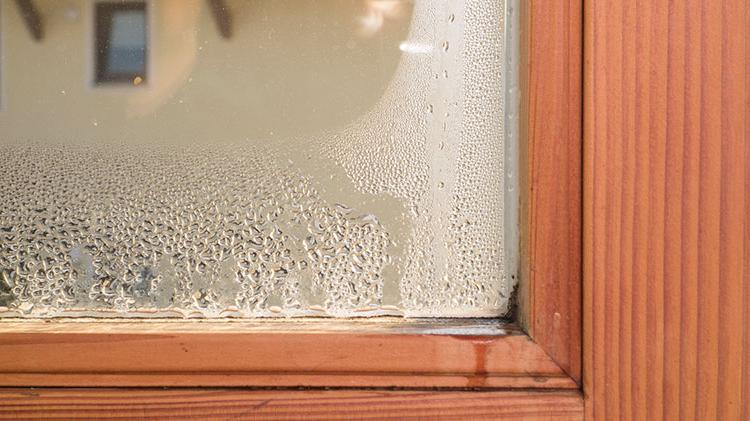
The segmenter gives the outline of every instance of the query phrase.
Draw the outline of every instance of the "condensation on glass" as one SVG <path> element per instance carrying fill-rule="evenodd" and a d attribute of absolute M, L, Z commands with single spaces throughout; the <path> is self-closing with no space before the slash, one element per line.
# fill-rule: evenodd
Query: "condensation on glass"
<path fill-rule="evenodd" d="M 239 317 L 404 315 L 434 317 L 498 317 L 508 313 L 516 280 L 517 229 L 514 166 L 516 151 L 516 111 L 514 10 L 502 0 L 249 0 L 245 1 L 161 0 L 116 3 L 113 9 L 91 0 L 36 0 L 32 5 L 42 18 L 41 36 L 36 40 L 16 2 L 2 2 L 0 32 L 3 42 L 0 140 L 0 315 L 7 317 L 97 316 L 102 317 Z"/>

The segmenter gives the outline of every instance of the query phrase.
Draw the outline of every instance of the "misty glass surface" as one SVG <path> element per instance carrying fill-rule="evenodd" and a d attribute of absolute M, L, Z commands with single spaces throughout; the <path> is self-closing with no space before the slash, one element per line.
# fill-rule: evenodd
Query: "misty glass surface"
<path fill-rule="evenodd" d="M 0 150 L 0 317 L 245 317 L 401 315 L 435 317 L 495 317 L 507 314 L 515 284 L 517 191 L 514 179 L 516 140 L 515 31 L 511 9 L 503 0 L 226 0 L 219 9 L 202 0 L 157 0 L 146 2 L 145 12 L 120 11 L 113 13 L 108 67 L 118 73 L 136 73 L 148 63 L 148 79 L 136 74 L 124 83 L 100 85 L 96 79 L 96 1 L 37 0 L 33 3 L 46 20 L 43 40 L 31 38 L 14 2 L 1 2 L 3 48 Z"/>

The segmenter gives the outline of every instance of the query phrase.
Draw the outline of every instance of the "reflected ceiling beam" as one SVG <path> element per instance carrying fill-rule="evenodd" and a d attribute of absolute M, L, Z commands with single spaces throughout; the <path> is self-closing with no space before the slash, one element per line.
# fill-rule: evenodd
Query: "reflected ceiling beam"
<path fill-rule="evenodd" d="M 15 0 L 16 4 L 28 30 L 34 40 L 39 41 L 43 39 L 43 24 L 42 19 L 37 7 L 34 4 L 32 0 Z"/>
<path fill-rule="evenodd" d="M 207 0 L 210 6 L 219 31 L 223 38 L 229 39 L 232 35 L 232 16 L 230 11 L 224 0 Z"/>

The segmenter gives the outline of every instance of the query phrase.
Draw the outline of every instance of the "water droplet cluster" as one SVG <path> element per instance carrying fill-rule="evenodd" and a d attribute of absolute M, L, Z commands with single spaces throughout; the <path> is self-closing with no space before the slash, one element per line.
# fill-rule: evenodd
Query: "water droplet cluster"
<path fill-rule="evenodd" d="M 290 166 L 280 164 L 271 151 L 236 145 L 173 147 L 106 145 L 95 146 L 5 145 L 0 148 L 0 160 L 10 164 L 0 167 L 0 305 L 19 313 L 41 316 L 91 310 L 120 314 L 166 310 L 180 314 L 256 316 L 272 315 L 272 309 L 303 314 L 312 306 L 337 313 L 380 303 L 382 288 L 381 270 L 389 263 L 389 235 L 375 217 L 340 204 L 325 203 L 307 179 Z"/>
<path fill-rule="evenodd" d="M 343 128 L 295 142 L 278 139 L 261 148 L 252 142 L 208 145 L 0 145 L 0 183 L 0 315 L 47 316 L 76 314 L 117 316 L 264 317 L 307 315 L 358 316 L 377 314 L 441 317 L 498 316 L 507 313 L 516 279 L 506 269 L 506 237 L 505 88 L 504 2 L 417 0 L 414 7 L 409 36 L 395 75 L 379 102 L 365 115 Z"/>
<path fill-rule="evenodd" d="M 411 229 L 402 260 L 402 275 L 400 279 L 401 304 L 407 314 L 418 316 L 476 316 L 505 314 L 508 310 L 515 281 L 505 273 L 504 234 L 505 167 L 504 144 L 505 87 L 504 82 L 504 2 L 484 2 L 479 0 L 453 1 L 417 1 L 408 41 L 410 45 L 430 45 L 431 54 L 405 54 L 385 95 L 371 112 L 332 137 L 327 150 L 329 156 L 345 168 L 352 182 L 362 191 L 375 195 L 390 195 L 406 202 Z"/>
<path fill-rule="evenodd" d="M 505 275 L 503 246 L 505 166 L 504 147 L 504 118 L 505 108 L 504 63 L 505 57 L 503 32 L 499 29 L 504 27 L 504 2 L 488 2 L 468 0 L 464 11 L 467 24 L 464 29 L 463 72 L 463 100 L 459 140 L 456 150 L 456 170 L 454 195 L 451 200 L 451 211 L 448 218 L 449 238 L 454 239 L 451 249 L 453 257 L 449 271 L 453 278 L 452 286 L 459 296 L 467 298 L 469 304 L 486 308 L 499 308 L 506 312 L 512 290 L 511 279 Z"/>

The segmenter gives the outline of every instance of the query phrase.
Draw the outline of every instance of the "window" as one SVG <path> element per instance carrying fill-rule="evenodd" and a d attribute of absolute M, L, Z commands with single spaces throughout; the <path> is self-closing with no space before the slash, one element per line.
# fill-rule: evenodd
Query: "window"
<path fill-rule="evenodd" d="M 146 6 L 145 2 L 102 2 L 95 5 L 95 37 L 96 83 L 100 84 L 116 82 L 132 83 L 136 86 L 146 80 L 147 40 L 147 29 Z"/>
<path fill-rule="evenodd" d="M 517 53 L 506 43 L 504 3 L 500 1 L 264 1 L 248 2 L 153 2 L 155 44 L 149 49 L 158 82 L 129 96 L 102 96 L 76 87 L 76 65 L 69 52 L 77 49 L 78 38 L 60 35 L 46 39 L 49 49 L 36 60 L 67 62 L 54 76 L 27 73 L 26 79 L 43 78 L 66 91 L 38 90 L 3 121 L 5 162 L 16 163 L 0 171 L 0 227 L 8 233 L 0 248 L 0 271 L 9 292 L 4 300 L 7 315 L 27 317 L 91 316 L 106 317 L 245 317 L 324 316 L 504 317 L 509 313 L 516 280 L 518 191 L 514 184 L 517 103 L 510 94 L 516 75 L 507 58 Z M 95 4 L 97 47 L 97 82 L 136 82 L 145 78 L 147 31 L 145 2 L 99 2 Z M 42 128 L 32 116 L 51 123 Z"/>
<path fill-rule="evenodd" d="M 9 87 L 23 93 L 0 118 L 2 159 L 13 164 L 0 167 L 0 307 L 1 374 L 2 385 L 120 385 L 353 386 L 577 388 L 580 342 L 577 273 L 580 254 L 580 135 L 580 36 L 564 9 L 533 3 L 529 75 L 529 164 L 517 167 L 528 182 L 520 196 L 517 186 L 515 86 L 512 11 L 523 9 L 495 0 L 343 1 L 337 0 L 216 2 L 148 2 L 154 42 L 149 51 L 150 86 L 125 95 L 102 95 L 81 85 L 80 30 L 72 22 L 33 50 L 36 67 L 21 61 L 9 63 Z M 505 320 L 514 286 L 515 204 L 519 197 L 527 200 L 529 263 L 516 323 Z M 400 317 L 362 321 L 229 321 L 225 319 L 317 315 L 341 317 L 380 315 L 432 317 L 410 321 Z M 121 320 L 135 318 L 218 318 L 212 321 Z M 13 37 L 7 48 L 17 54 L 28 50 Z M 71 316 L 115 317 L 119 320 L 70 320 Z M 454 316 L 482 316 L 482 320 L 434 319 Z M 44 14 L 56 19 L 50 2 Z"/>

